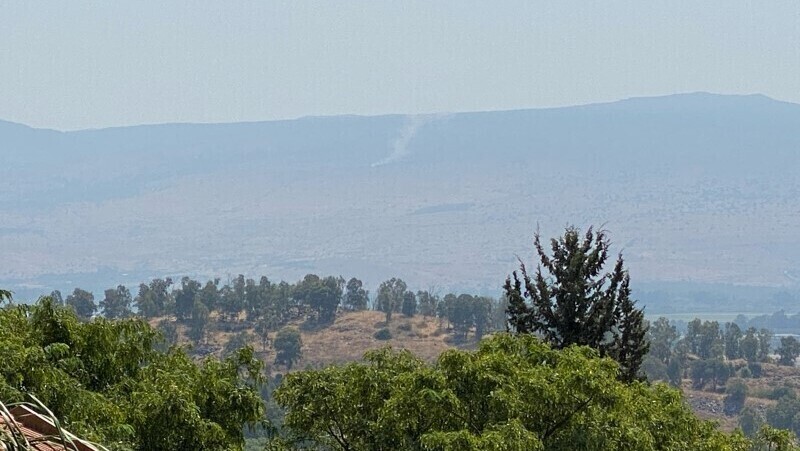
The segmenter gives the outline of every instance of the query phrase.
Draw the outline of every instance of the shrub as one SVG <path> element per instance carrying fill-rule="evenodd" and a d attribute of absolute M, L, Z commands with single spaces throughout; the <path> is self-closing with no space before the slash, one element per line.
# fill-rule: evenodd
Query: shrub
<path fill-rule="evenodd" d="M 726 389 L 726 395 L 724 399 L 724 410 L 727 415 L 734 415 L 740 412 L 744 406 L 745 401 L 748 393 L 748 389 L 745 383 L 737 378 L 728 382 Z"/>
<path fill-rule="evenodd" d="M 640 450 L 651 449 L 674 450 L 751 449 L 740 434 L 725 435 L 712 424 L 698 419 L 683 400 L 679 391 L 662 384 L 626 383 L 618 381 L 618 364 L 587 347 L 570 347 L 557 351 L 531 335 L 515 336 L 499 334 L 481 342 L 477 351 L 447 350 L 432 364 L 428 364 L 407 351 L 395 351 L 388 347 L 368 352 L 363 361 L 317 370 L 290 373 L 274 393 L 274 400 L 287 412 L 282 428 L 298 441 L 287 445 L 305 449 L 373 449 L 382 444 L 383 449 L 438 450 Z"/>
<path fill-rule="evenodd" d="M 379 330 L 374 334 L 374 338 L 378 339 L 379 340 L 388 340 L 392 338 L 392 334 L 388 328 L 383 328 Z"/>
<path fill-rule="evenodd" d="M 747 367 L 750 371 L 751 373 L 753 378 L 760 378 L 762 374 L 762 367 L 760 363 L 754 362 L 749 362 Z"/>
<path fill-rule="evenodd" d="M 783 386 L 773 388 L 771 391 L 766 397 L 772 400 L 778 400 L 785 397 L 796 398 L 796 393 L 791 387 Z"/>
<path fill-rule="evenodd" d="M 754 437 L 760 428 L 764 421 L 758 413 L 758 412 L 751 407 L 745 407 L 741 412 L 739 420 L 739 426 L 746 437 Z"/>

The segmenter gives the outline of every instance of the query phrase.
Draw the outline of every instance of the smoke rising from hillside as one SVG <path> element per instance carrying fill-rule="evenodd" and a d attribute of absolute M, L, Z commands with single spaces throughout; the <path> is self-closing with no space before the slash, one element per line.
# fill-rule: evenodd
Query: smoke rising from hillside
<path fill-rule="evenodd" d="M 416 135 L 420 128 L 436 120 L 447 116 L 443 114 L 427 114 L 423 115 L 410 115 L 406 116 L 404 124 L 399 134 L 392 145 L 392 151 L 388 156 L 381 160 L 372 164 L 371 167 L 378 167 L 401 160 L 410 154 L 409 144 Z"/>

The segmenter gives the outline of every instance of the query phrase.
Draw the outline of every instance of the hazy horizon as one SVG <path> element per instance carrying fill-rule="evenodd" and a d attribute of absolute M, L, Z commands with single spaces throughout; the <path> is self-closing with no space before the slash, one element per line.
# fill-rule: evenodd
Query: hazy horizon
<path fill-rule="evenodd" d="M 76 132 L 154 126 L 183 125 L 228 125 L 296 121 L 306 119 L 359 117 L 368 118 L 376 118 L 390 116 L 409 117 L 444 116 L 456 114 L 485 113 L 497 113 L 521 111 L 568 109 L 575 107 L 587 107 L 611 104 L 628 101 L 699 95 L 705 95 L 727 97 L 764 97 L 772 101 L 800 106 L 800 101 L 796 102 L 775 98 L 759 92 L 735 94 L 729 94 L 707 91 L 688 91 L 668 94 L 643 96 L 634 96 L 611 100 L 553 106 L 541 106 L 506 109 L 471 110 L 457 111 L 444 111 L 432 113 L 414 113 L 390 112 L 371 114 L 364 114 L 346 113 L 326 115 L 316 115 L 312 114 L 293 117 L 259 120 L 230 121 L 214 122 L 178 122 L 138 123 L 123 125 L 109 125 L 101 127 L 92 127 L 72 129 L 62 129 L 46 127 L 36 127 L 29 124 L 7 120 L 6 118 L 0 117 L 0 122 L 22 125 L 37 130 L 48 130 L 65 133 Z"/>
<path fill-rule="evenodd" d="M 761 93 L 783 101 L 800 102 L 800 78 L 787 75 L 800 72 L 800 3 L 784 0 L 760 4 L 744 1 L 676 2 L 664 5 L 630 0 L 604 3 L 526 1 L 474 2 L 448 1 L 365 2 L 283 1 L 256 3 L 199 4 L 188 2 L 148 2 L 97 4 L 86 2 L 52 3 L 7 2 L 0 6 L 0 29 L 4 30 L 0 87 L 0 118 L 41 128 L 68 130 L 139 124 L 262 121 L 310 116 L 398 114 L 506 110 L 586 104 L 638 97 L 700 91 L 734 94 Z"/>
<path fill-rule="evenodd" d="M 497 288 L 516 265 L 516 255 L 527 255 L 537 224 L 545 236 L 554 236 L 566 223 L 581 226 L 606 224 L 626 257 L 636 283 L 759 285 L 797 290 L 800 251 L 788 213 L 797 209 L 800 106 L 759 95 L 725 95 L 694 93 L 561 108 L 462 113 L 437 116 L 337 116 L 274 122 L 155 125 L 62 133 L 11 125 L 0 129 L 0 139 L 15 145 L 5 161 L 11 175 L 0 183 L 0 206 L 7 214 L 0 228 L 0 243 L 8 253 L 0 265 L 0 283 L 62 287 L 66 280 L 99 278 L 135 284 L 150 276 L 183 274 L 209 276 L 238 273 L 295 279 L 309 272 L 357 275 L 372 286 L 394 275 L 423 286 L 433 283 L 484 292 Z M 517 170 L 510 175 L 505 164 L 512 160 Z"/>

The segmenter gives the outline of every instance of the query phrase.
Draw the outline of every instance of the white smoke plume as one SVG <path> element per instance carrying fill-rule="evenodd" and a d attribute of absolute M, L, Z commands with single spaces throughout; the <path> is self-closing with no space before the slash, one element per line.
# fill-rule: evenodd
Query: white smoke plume
<path fill-rule="evenodd" d="M 444 114 L 422 114 L 418 115 L 406 115 L 404 124 L 399 134 L 393 143 L 391 152 L 388 156 L 377 162 L 371 164 L 371 167 L 376 167 L 388 164 L 402 159 L 407 156 L 410 152 L 408 145 L 415 136 L 420 128 L 425 125 L 436 120 L 448 116 Z"/>

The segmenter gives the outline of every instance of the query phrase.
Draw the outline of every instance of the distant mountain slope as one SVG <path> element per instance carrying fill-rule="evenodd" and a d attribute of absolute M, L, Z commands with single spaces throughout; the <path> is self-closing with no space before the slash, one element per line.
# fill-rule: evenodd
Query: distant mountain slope
<path fill-rule="evenodd" d="M 226 124 L 168 124 L 67 132 L 36 129 L 0 121 L 0 156 L 4 169 L 0 184 L 0 249 L 0 284 L 57 286 L 98 271 L 119 282 L 168 273 L 223 275 L 228 272 L 263 273 L 292 278 L 314 271 L 358 275 L 375 285 L 383 278 L 398 275 L 416 284 L 467 287 L 495 291 L 519 255 L 530 255 L 530 238 L 538 223 L 544 235 L 554 235 L 566 224 L 606 224 L 629 260 L 634 280 L 794 285 L 784 274 L 800 268 L 800 241 L 795 232 L 800 216 L 800 106 L 758 96 L 728 96 L 699 93 L 563 108 L 416 116 L 316 117 L 285 121 Z"/>

